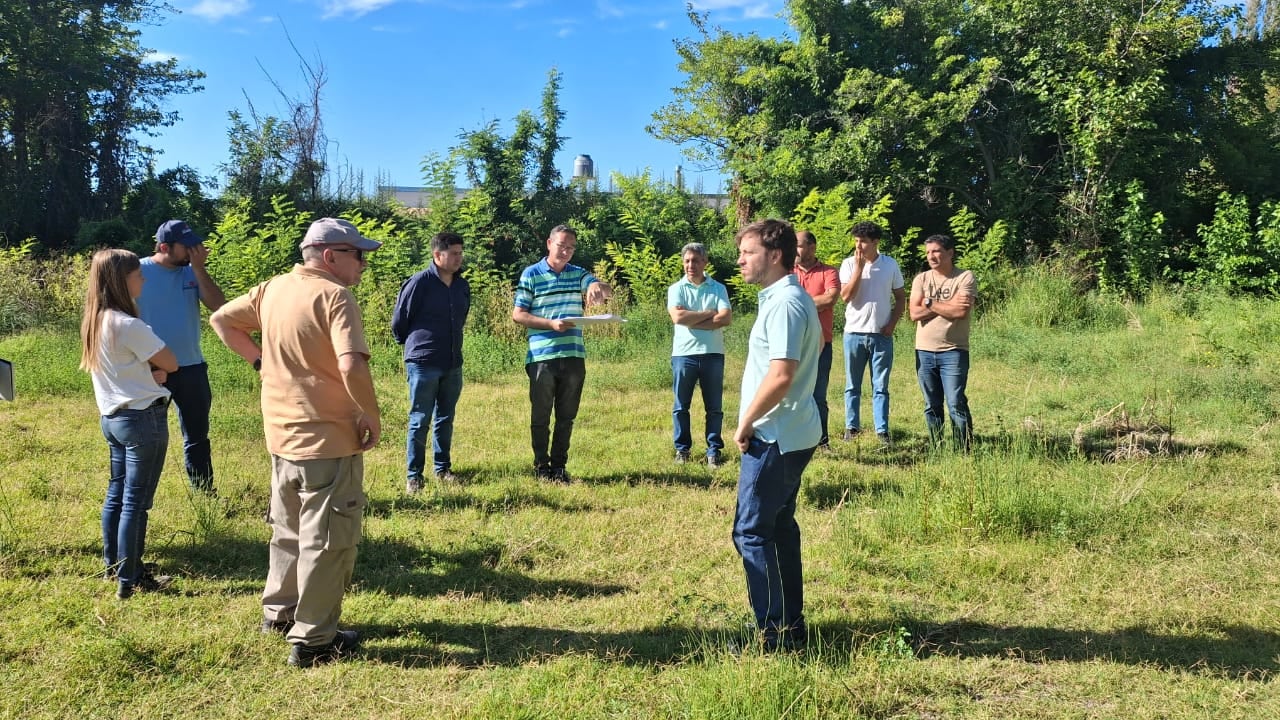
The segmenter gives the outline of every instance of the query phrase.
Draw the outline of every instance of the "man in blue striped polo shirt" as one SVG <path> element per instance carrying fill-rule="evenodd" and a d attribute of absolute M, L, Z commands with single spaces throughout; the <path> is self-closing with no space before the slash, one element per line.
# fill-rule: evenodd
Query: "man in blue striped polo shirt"
<path fill-rule="evenodd" d="M 526 372 L 530 380 L 531 434 L 536 477 L 566 483 L 571 479 L 566 470 L 570 441 L 585 379 L 585 349 L 581 330 L 565 318 L 584 315 L 584 293 L 587 306 L 605 303 L 612 295 L 612 289 L 583 268 L 569 263 L 576 249 L 577 233 L 568 225 L 558 225 L 551 232 L 547 242 L 548 256 L 522 271 L 516 290 L 512 319 L 526 328 L 529 347 L 526 357 Z M 555 413 L 554 435 L 551 430 L 551 417 Z"/>

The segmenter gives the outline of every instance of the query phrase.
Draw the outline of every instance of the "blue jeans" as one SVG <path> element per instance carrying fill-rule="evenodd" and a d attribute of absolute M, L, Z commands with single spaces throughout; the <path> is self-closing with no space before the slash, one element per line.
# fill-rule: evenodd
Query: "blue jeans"
<path fill-rule="evenodd" d="M 893 338 L 879 333 L 847 333 L 843 336 L 846 365 L 845 405 L 846 415 L 846 429 L 861 430 L 860 413 L 863 374 L 869 360 L 873 398 L 872 405 L 875 430 L 876 434 L 887 434 L 889 413 L 889 377 L 893 361 Z"/>
<path fill-rule="evenodd" d="M 700 386 L 705 415 L 705 433 L 708 455 L 714 454 L 725 446 L 721 434 L 723 419 L 722 399 L 723 395 L 724 354 L 702 354 L 687 356 L 672 356 L 671 361 L 673 376 L 673 391 L 675 399 L 673 409 L 673 439 L 676 452 L 690 452 L 692 445 L 692 431 L 689 411 L 695 384 Z"/>
<path fill-rule="evenodd" d="M 533 362 L 526 365 L 526 373 L 530 379 L 531 423 L 531 439 L 535 467 L 541 469 L 562 469 L 566 467 L 574 422 L 579 408 L 582 390 L 585 383 L 585 359 L 570 357 Z M 555 418 L 554 436 L 551 430 L 551 418 L 554 410 Z"/>
<path fill-rule="evenodd" d="M 766 443 L 753 436 L 741 460 L 733 534 L 734 543 L 743 561 L 749 598 L 758 628 L 763 631 L 766 644 L 805 641 L 800 529 L 794 517 L 802 473 L 814 454 L 814 448 L 784 453 L 780 452 L 776 443 Z"/>
<path fill-rule="evenodd" d="M 410 361 L 406 365 L 406 376 L 409 389 L 409 420 L 407 438 L 407 474 L 410 479 L 422 480 L 425 464 L 425 453 L 427 425 L 431 423 L 434 474 L 441 474 L 451 469 L 450 453 L 456 407 L 463 385 L 462 367 L 446 370 Z"/>
<path fill-rule="evenodd" d="M 104 550 L 103 557 L 108 573 L 115 571 L 121 585 L 132 587 L 141 576 L 148 516 L 163 467 L 168 445 L 167 403 L 162 402 L 142 410 L 121 410 L 111 415 L 101 416 L 100 425 L 110 451 L 110 475 L 101 515 Z"/>
<path fill-rule="evenodd" d="M 942 352 L 916 350 L 916 367 L 918 380 L 924 399 L 924 416 L 931 440 L 937 444 L 942 437 L 944 397 L 951 419 L 953 439 L 960 448 L 968 449 L 972 442 L 972 421 L 966 393 L 969 364 L 969 351 L 956 349 Z"/>
<path fill-rule="evenodd" d="M 208 492 L 213 491 L 213 472 L 209 434 L 209 423 L 212 399 L 207 362 L 181 367 L 177 371 L 168 374 L 164 387 L 170 391 L 172 402 L 177 408 L 180 426 L 184 440 L 184 451 L 185 467 L 190 485 L 193 489 Z"/>
<path fill-rule="evenodd" d="M 821 425 L 821 434 L 819 445 L 825 445 L 829 443 L 828 421 L 829 417 L 829 408 L 827 400 L 827 395 L 829 384 L 829 377 L 833 359 L 833 350 L 832 343 L 828 342 L 824 344 L 819 357 L 818 374 L 815 382 L 814 397 L 818 407 Z"/>

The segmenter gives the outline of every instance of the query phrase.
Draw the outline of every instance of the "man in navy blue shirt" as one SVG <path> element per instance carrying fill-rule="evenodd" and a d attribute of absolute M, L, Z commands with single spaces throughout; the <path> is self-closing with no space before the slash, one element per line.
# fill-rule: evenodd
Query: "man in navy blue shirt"
<path fill-rule="evenodd" d="M 455 233 L 441 232 L 432 237 L 430 243 L 432 262 L 426 269 L 410 277 L 402 286 L 393 312 L 391 329 L 395 340 L 403 345 L 410 404 L 407 443 L 407 471 L 406 492 L 413 494 L 423 490 L 427 424 L 432 418 L 433 471 L 438 479 L 448 482 L 458 480 L 451 470 L 450 451 L 455 409 L 462 389 L 462 355 L 463 333 L 471 302 L 469 285 L 460 273 L 463 257 L 463 238 Z"/>

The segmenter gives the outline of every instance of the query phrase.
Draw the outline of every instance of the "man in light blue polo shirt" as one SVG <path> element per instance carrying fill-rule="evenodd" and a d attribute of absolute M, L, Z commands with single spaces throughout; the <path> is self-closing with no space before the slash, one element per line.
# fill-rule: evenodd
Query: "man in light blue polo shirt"
<path fill-rule="evenodd" d="M 531 435 L 536 478 L 566 483 L 571 480 L 566 468 L 572 431 L 585 381 L 585 349 L 581 330 L 565 318 L 582 316 L 584 311 L 583 297 L 589 305 L 605 303 L 612 295 L 612 289 L 583 268 L 569 263 L 576 249 L 577 232 L 567 225 L 559 225 L 552 230 L 547 242 L 548 256 L 523 270 L 516 289 L 512 319 L 526 328 L 529 348 L 526 358 L 526 373 L 530 379 Z M 551 430 L 551 417 L 555 413 L 554 436 Z"/>
<path fill-rule="evenodd" d="M 710 468 L 723 464 L 722 411 L 724 361 L 723 328 L 731 323 L 731 308 L 726 287 L 704 273 L 708 262 L 706 248 L 700 243 L 688 243 L 682 250 L 683 277 L 668 288 L 667 307 L 674 325 L 672 359 L 674 404 L 673 411 L 673 436 L 677 463 L 690 461 L 692 444 L 692 432 L 689 412 L 695 384 L 700 385 L 705 415 L 706 459 Z"/>
<path fill-rule="evenodd" d="M 739 423 L 733 439 L 742 453 L 733 536 L 746 573 L 749 598 L 765 650 L 798 650 L 808 641 L 804 618 L 800 530 L 794 516 L 801 477 L 822 435 L 818 407 L 813 395 L 824 338 L 815 303 L 792 273 L 797 253 L 797 240 L 793 227 L 782 221 L 769 219 L 745 226 L 736 237 L 743 280 L 761 286 L 758 315 L 749 338 L 749 351 L 742 380 Z"/>
<path fill-rule="evenodd" d="M 201 350 L 201 318 L 199 305 L 203 303 L 213 313 L 226 302 L 224 293 L 205 269 L 209 252 L 200 237 L 182 220 L 169 220 L 157 229 L 154 255 L 141 260 L 141 271 L 145 280 L 143 292 L 136 300 L 140 316 L 176 355 L 179 365 L 178 371 L 169 374 L 164 385 L 171 393 L 172 404 L 176 406 L 184 443 L 185 468 L 191 488 L 210 494 L 214 493 L 211 445 L 208 437 L 212 398 L 207 366 Z"/>

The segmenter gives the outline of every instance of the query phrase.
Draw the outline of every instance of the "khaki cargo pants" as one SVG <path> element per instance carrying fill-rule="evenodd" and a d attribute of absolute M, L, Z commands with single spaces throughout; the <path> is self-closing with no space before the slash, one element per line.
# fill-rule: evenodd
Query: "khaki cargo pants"
<path fill-rule="evenodd" d="M 272 455 L 273 471 L 268 521 L 274 530 L 269 548 L 268 575 L 262 601 L 265 619 L 272 621 L 293 621 L 294 625 L 287 638 L 293 644 L 322 645 L 331 642 L 336 635 L 344 592 L 351 580 L 361 528 L 362 514 L 366 501 L 363 491 L 363 455 L 357 454 L 343 458 L 294 461 Z"/>

